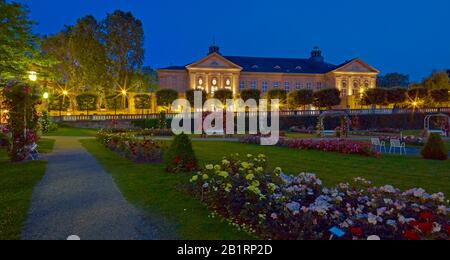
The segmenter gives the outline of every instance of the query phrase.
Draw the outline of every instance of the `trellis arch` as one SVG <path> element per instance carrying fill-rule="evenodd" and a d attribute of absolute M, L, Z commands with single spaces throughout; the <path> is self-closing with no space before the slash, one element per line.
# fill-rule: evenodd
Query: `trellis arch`
<path fill-rule="evenodd" d="M 450 123 L 450 116 L 447 114 L 439 113 L 437 114 L 430 114 L 426 116 L 425 115 L 424 124 L 424 129 L 427 133 L 428 134 L 435 132 L 438 132 L 442 133 L 442 129 L 436 130 L 438 129 L 431 129 L 430 122 L 431 119 L 436 118 L 440 118 L 445 119 L 448 126 Z"/>
<path fill-rule="evenodd" d="M 326 118 L 334 118 L 339 117 L 341 120 L 341 136 L 348 136 L 350 129 L 350 124 L 351 124 L 349 115 L 346 112 L 342 111 L 326 111 L 322 113 L 321 113 L 319 117 L 319 123 L 318 130 L 320 135 L 323 136 L 325 132 L 330 131 L 335 131 L 333 130 L 328 130 L 324 129 L 325 127 L 324 122 Z"/>

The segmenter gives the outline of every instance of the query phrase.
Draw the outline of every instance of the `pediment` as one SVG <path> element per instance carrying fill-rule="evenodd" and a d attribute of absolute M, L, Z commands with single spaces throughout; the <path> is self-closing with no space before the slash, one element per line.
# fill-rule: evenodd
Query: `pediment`
<path fill-rule="evenodd" d="M 187 66 L 188 71 L 189 70 L 196 69 L 228 69 L 243 70 L 240 66 L 235 64 L 222 56 L 216 53 L 213 53 L 198 61 Z"/>
<path fill-rule="evenodd" d="M 338 72 L 357 73 L 378 73 L 380 72 L 376 69 L 365 63 L 359 59 L 355 59 L 341 66 L 335 70 L 334 71 L 334 72 Z"/>

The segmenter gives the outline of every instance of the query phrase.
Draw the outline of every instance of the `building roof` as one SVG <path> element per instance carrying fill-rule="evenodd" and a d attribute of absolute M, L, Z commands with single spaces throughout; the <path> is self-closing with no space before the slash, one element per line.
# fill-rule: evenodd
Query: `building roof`
<path fill-rule="evenodd" d="M 243 72 L 250 72 L 273 73 L 294 73 L 317 74 L 323 74 L 335 70 L 338 66 L 324 62 L 316 61 L 312 59 L 277 58 L 246 57 L 238 56 L 223 56 L 227 59 L 243 68 Z"/>
<path fill-rule="evenodd" d="M 267 73 L 281 73 L 304 74 L 324 74 L 335 70 L 342 67 L 355 60 L 354 58 L 339 65 L 335 65 L 325 62 L 322 53 L 318 47 L 315 47 L 311 53 L 311 57 L 306 59 L 292 58 L 253 57 L 237 56 L 222 56 L 217 46 L 210 47 L 210 48 L 208 57 L 213 54 L 218 55 L 239 66 L 242 67 L 242 72 Z M 163 70 L 186 70 L 189 65 L 194 64 L 192 63 L 185 66 L 172 66 L 161 69 Z"/>

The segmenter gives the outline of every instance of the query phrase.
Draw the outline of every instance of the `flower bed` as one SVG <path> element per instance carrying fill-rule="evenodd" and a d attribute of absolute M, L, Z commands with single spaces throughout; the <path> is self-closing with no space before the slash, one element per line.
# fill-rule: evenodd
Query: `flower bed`
<path fill-rule="evenodd" d="M 135 137 L 129 133 L 114 133 L 110 131 L 106 130 L 102 130 L 98 132 L 97 137 L 98 140 L 109 149 L 135 162 L 140 163 L 157 163 L 162 162 L 163 158 L 163 152 L 164 148 L 162 144 L 158 142 L 151 140 L 140 140 Z"/>
<path fill-rule="evenodd" d="M 139 136 L 146 137 L 151 137 L 155 136 L 162 137 L 170 137 L 175 135 L 171 129 L 145 129 L 140 131 L 139 131 L 137 135 Z"/>
<path fill-rule="evenodd" d="M 430 195 L 422 189 L 413 189 L 403 192 L 391 186 L 374 187 L 366 180 L 357 177 L 352 184 L 342 183 L 328 189 L 322 186 L 322 182 L 313 174 L 303 173 L 293 176 L 285 175 L 279 167 L 272 172 L 267 171 L 267 158 L 263 155 L 255 156 L 251 155 L 243 156 L 236 154 L 226 158 L 218 165 L 206 165 L 205 169 L 192 177 L 191 181 L 193 190 L 215 213 L 225 218 L 231 223 L 263 239 L 291 240 L 304 239 L 325 240 L 332 239 L 359 240 L 374 239 L 393 240 L 440 239 L 449 240 L 450 223 L 448 203 L 442 193 Z"/>
<path fill-rule="evenodd" d="M 279 143 L 278 141 L 277 146 L 293 148 L 293 149 L 312 150 L 317 150 L 327 152 L 336 152 L 346 154 L 354 154 L 366 156 L 372 156 L 374 157 L 379 156 L 379 153 L 373 149 L 373 148 L 369 143 L 360 141 L 355 141 L 344 139 L 340 139 L 324 140 L 320 139 L 286 138 L 280 138 Z M 260 137 L 256 136 L 245 136 L 240 139 L 240 143 L 251 144 L 260 144 Z"/>

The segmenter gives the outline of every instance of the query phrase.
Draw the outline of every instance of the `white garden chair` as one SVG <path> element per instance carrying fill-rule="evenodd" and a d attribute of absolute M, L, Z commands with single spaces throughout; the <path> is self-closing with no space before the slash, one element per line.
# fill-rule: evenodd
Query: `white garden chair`
<path fill-rule="evenodd" d="M 386 144 L 383 140 L 382 142 L 379 138 L 371 138 L 371 142 L 372 146 L 373 146 L 381 153 L 383 150 L 384 149 L 385 154 L 387 150 L 386 149 Z"/>
<path fill-rule="evenodd" d="M 39 158 L 39 154 L 38 149 L 37 151 L 38 145 L 35 143 L 29 146 L 29 158 L 27 159 L 34 161 L 38 160 Z"/>
<path fill-rule="evenodd" d="M 395 154 L 395 152 L 398 147 L 400 154 L 400 155 L 405 154 L 406 156 L 406 146 L 405 142 L 402 142 L 398 139 L 391 139 L 390 142 L 390 146 L 389 153 L 393 152 L 391 151 L 393 150 Z"/>

